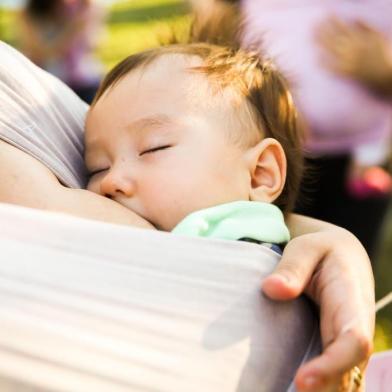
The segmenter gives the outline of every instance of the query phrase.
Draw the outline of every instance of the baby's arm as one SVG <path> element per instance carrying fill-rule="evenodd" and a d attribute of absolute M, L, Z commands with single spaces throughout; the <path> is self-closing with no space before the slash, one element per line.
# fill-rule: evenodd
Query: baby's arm
<path fill-rule="evenodd" d="M 369 259 L 363 247 L 353 234 L 346 230 L 325 222 L 297 215 L 291 215 L 287 221 L 293 238 L 286 247 L 281 261 L 274 273 L 263 282 L 263 292 L 273 299 L 286 300 L 294 298 L 304 292 L 320 306 L 321 330 L 324 348 L 323 354 L 302 366 L 297 373 L 296 384 L 299 391 L 321 391 L 327 386 L 337 390 L 337 385 L 343 374 L 357 365 L 363 369 L 372 351 L 375 315 L 374 281 Z"/>
<path fill-rule="evenodd" d="M 52 172 L 44 165 L 34 158 L 22 151 L 0 140 L 0 177 L 2 181 L 0 189 L 0 202 L 16 204 L 39 209 L 67 213 L 81 217 L 120 224 L 124 224 L 153 229 L 149 223 L 131 211 L 108 199 L 84 190 L 67 188 L 61 185 Z"/>

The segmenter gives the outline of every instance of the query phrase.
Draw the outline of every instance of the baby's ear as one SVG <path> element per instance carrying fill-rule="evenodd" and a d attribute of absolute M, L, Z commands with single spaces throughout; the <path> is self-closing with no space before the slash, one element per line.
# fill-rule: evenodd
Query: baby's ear
<path fill-rule="evenodd" d="M 284 151 L 281 145 L 276 139 L 270 138 L 266 138 L 261 141 L 255 146 L 249 149 L 247 153 L 251 180 L 250 193 L 250 200 L 255 201 L 261 201 L 271 203 L 279 197 L 284 187 L 286 177 L 287 163 Z"/>

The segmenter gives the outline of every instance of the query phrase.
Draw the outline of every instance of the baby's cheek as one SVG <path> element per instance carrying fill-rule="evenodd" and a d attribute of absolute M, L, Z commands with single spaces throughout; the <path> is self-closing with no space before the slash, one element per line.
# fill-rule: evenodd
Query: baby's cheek
<path fill-rule="evenodd" d="M 92 192 L 100 194 L 100 189 L 99 182 L 93 179 L 90 179 L 87 184 L 86 189 Z"/>
<path fill-rule="evenodd" d="M 151 199 L 151 204 L 145 208 L 153 208 L 152 214 L 154 215 L 154 220 L 156 224 L 161 230 L 170 231 L 190 212 L 185 208 L 183 200 L 178 199 L 174 197 L 169 197 L 169 194 L 161 194 L 158 201 L 156 198 L 153 202 Z"/>

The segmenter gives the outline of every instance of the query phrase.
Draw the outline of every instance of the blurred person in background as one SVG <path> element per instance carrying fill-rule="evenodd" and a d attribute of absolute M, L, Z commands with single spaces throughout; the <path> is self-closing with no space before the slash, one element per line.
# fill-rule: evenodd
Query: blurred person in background
<path fill-rule="evenodd" d="M 18 39 L 21 50 L 37 65 L 58 77 L 73 89 L 86 103 L 91 103 L 100 82 L 102 70 L 101 64 L 95 57 L 93 53 L 99 39 L 105 16 L 103 8 L 95 2 L 88 0 L 28 0 L 26 6 L 21 12 L 19 17 L 20 21 L 18 35 Z"/>
<path fill-rule="evenodd" d="M 326 65 L 333 71 L 340 75 L 351 78 L 359 83 L 376 95 L 387 100 L 392 100 L 392 44 L 385 35 L 370 26 L 360 21 L 355 21 L 347 23 L 335 17 L 326 22 L 320 29 L 319 34 L 319 41 L 327 51 L 328 56 Z M 391 30 L 392 28 L 392 16 L 391 18 Z"/>
<path fill-rule="evenodd" d="M 336 73 L 325 66 L 325 40 L 333 41 L 336 37 L 320 32 L 321 27 L 335 14 L 347 21 L 360 20 L 386 36 L 385 40 L 392 39 L 392 3 L 384 0 L 365 0 L 357 4 L 344 0 L 323 1 L 293 0 L 214 0 L 215 7 L 210 7 L 210 17 L 215 19 L 215 23 L 206 24 L 215 31 L 206 31 L 206 37 L 215 34 L 218 42 L 228 43 L 232 39 L 240 44 L 250 46 L 274 59 L 279 67 L 292 83 L 294 98 L 306 122 L 308 132 L 306 150 L 309 172 L 303 183 L 300 197 L 296 212 L 330 222 L 344 227 L 355 234 L 361 241 L 370 255 L 374 256 L 384 218 L 388 209 L 391 190 L 390 175 L 382 168 L 388 160 L 392 125 L 392 109 L 388 102 L 373 93 L 355 78 Z M 201 15 L 196 7 L 196 18 L 207 18 L 205 14 Z M 230 33 L 227 28 L 234 25 L 234 32 Z M 329 26 L 328 30 L 334 30 L 337 26 Z M 205 28 L 200 22 L 198 28 Z"/>
<path fill-rule="evenodd" d="M 346 77 L 360 84 L 376 96 L 392 105 L 392 45 L 385 36 L 371 26 L 359 21 L 353 21 L 349 23 L 334 17 L 321 26 L 319 33 L 319 41 L 326 51 L 324 64 L 329 69 L 342 77 Z M 391 176 L 381 165 L 388 160 L 391 146 L 382 140 L 356 147 L 354 153 L 349 178 L 349 189 L 355 195 L 365 197 L 370 194 L 387 193 L 391 190 Z"/>

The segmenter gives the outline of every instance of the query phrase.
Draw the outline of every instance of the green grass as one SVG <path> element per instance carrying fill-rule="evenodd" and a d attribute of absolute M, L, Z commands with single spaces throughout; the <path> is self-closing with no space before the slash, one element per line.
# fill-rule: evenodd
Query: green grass
<path fill-rule="evenodd" d="M 106 28 L 102 41 L 97 49 L 97 54 L 104 64 L 106 69 L 110 68 L 118 62 L 130 54 L 141 50 L 159 45 L 160 41 L 169 35 L 171 30 L 180 31 L 186 30 L 189 25 L 189 10 L 185 1 L 179 0 L 123 0 L 116 3 L 110 8 Z M 12 44 L 16 43 L 15 24 L 15 13 L 4 9 L 0 8 L 0 39 Z"/>
<path fill-rule="evenodd" d="M 13 43 L 14 39 L 14 31 L 12 25 L 13 27 L 14 19 L 14 13 L 3 9 L 4 8 L 0 7 L 0 39 L 7 42 L 12 43 Z"/>
<path fill-rule="evenodd" d="M 392 291 L 392 210 L 391 208 L 387 217 L 381 249 L 378 259 L 376 261 L 375 277 L 376 287 L 376 297 L 379 299 Z M 377 315 L 377 321 L 375 341 L 375 350 L 380 351 L 388 349 L 392 349 L 392 304 L 381 310 Z"/>
<path fill-rule="evenodd" d="M 177 29 L 185 29 L 189 22 L 188 9 L 182 0 L 123 0 L 111 6 L 107 27 L 107 34 L 97 50 L 97 54 L 101 58 L 107 69 L 111 67 L 129 54 L 158 45 L 161 37 L 168 33 L 173 26 Z M 376 263 L 377 267 L 376 274 L 376 293 L 378 299 L 392 290 L 392 211 L 388 217 L 385 237 L 379 259 Z M 379 351 L 392 348 L 392 305 L 377 314 L 377 324 L 375 342 L 376 351 Z M 15 38 L 14 29 L 14 13 L 0 9 L 0 39 L 13 43 Z"/>
<path fill-rule="evenodd" d="M 97 52 L 99 56 L 105 64 L 107 68 L 111 68 L 115 63 L 132 53 L 159 45 L 160 40 L 166 36 L 171 29 L 185 29 L 189 22 L 188 9 L 185 3 L 180 0 L 135 0 L 133 1 L 123 1 L 113 6 L 108 21 L 107 36 Z"/>

